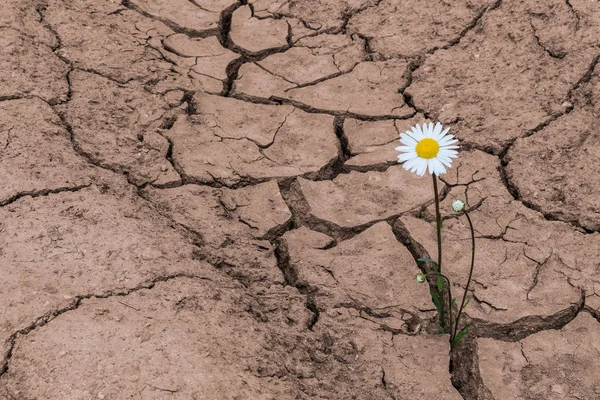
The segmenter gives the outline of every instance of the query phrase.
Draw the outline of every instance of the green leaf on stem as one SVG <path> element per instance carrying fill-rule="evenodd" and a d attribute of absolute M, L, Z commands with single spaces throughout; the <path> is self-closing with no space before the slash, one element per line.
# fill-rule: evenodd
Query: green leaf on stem
<path fill-rule="evenodd" d="M 468 304 L 470 300 L 470 298 L 468 298 L 462 307 L 463 311 L 465 309 Z"/>
<path fill-rule="evenodd" d="M 435 304 L 438 315 L 438 320 L 436 323 L 439 329 L 439 333 L 444 333 L 444 330 L 440 320 L 439 321 L 439 316 L 441 316 L 442 306 L 439 297 L 434 291 L 430 291 L 434 304 Z"/>
<path fill-rule="evenodd" d="M 442 229 L 444 225 L 442 220 L 440 220 L 439 223 L 440 229 Z"/>
<path fill-rule="evenodd" d="M 456 303 L 456 298 L 453 298 L 451 304 L 451 309 L 453 309 L 455 307 Z"/>
<path fill-rule="evenodd" d="M 438 295 L 433 291 L 430 292 L 434 303 L 436 307 L 438 314 L 440 314 L 442 309 L 440 300 Z"/>
<path fill-rule="evenodd" d="M 438 275 L 437 278 L 437 287 L 439 292 L 443 292 L 445 285 L 445 279 Z"/>
<path fill-rule="evenodd" d="M 437 267 L 437 261 L 436 263 L 433 259 L 429 258 L 420 258 L 416 261 L 426 262 L 430 262 L 436 265 Z"/>
<path fill-rule="evenodd" d="M 444 334 L 445 332 L 443 327 L 439 321 L 437 323 L 436 321 L 437 328 L 438 326 L 439 332 L 440 334 Z"/>
<path fill-rule="evenodd" d="M 451 342 L 451 348 L 454 348 L 460 341 L 468 332 L 469 331 L 469 327 L 467 326 L 461 330 Z"/>

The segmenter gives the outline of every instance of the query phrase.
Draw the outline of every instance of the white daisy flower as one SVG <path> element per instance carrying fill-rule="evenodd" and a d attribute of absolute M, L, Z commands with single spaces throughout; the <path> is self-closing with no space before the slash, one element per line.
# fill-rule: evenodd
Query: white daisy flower
<path fill-rule="evenodd" d="M 440 175 L 446 173 L 446 167 L 451 167 L 452 158 L 456 158 L 458 153 L 455 149 L 460 147 L 454 144 L 459 141 L 454 139 L 454 135 L 448 135 L 449 127 L 442 131 L 442 124 L 438 122 L 434 125 L 433 123 L 425 123 L 421 126 L 417 125 L 411 128 L 411 130 L 400 134 L 400 142 L 404 145 L 395 148 L 401 153 L 398 157 L 398 162 L 402 162 L 404 168 L 422 177 L 428 169 L 430 174 Z"/>

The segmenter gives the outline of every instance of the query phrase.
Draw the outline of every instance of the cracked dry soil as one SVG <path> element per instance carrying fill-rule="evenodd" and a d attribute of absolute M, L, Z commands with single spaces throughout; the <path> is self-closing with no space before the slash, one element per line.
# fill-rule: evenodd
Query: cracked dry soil
<path fill-rule="evenodd" d="M 600 5 L 590 0 L 431 0 L 2 0 L 0 9 L 0 400 L 66 399 L 238 399 L 535 400 L 600 399 L 600 146 Z M 473 329 L 452 353 L 446 336 L 436 333 L 434 306 L 426 286 L 415 283 L 416 259 L 436 253 L 433 198 L 429 179 L 414 177 L 394 162 L 397 134 L 426 119 L 442 121 L 461 140 L 462 153 L 440 187 L 444 215 L 445 269 L 459 293 L 469 271 L 469 235 L 464 219 L 451 213 L 450 202 L 458 197 L 468 202 L 478 237 L 474 281 L 465 317 Z"/>

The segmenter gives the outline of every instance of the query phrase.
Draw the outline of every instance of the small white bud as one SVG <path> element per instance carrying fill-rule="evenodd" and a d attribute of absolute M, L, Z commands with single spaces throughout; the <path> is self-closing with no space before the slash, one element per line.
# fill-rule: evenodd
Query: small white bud
<path fill-rule="evenodd" d="M 416 275 L 416 278 L 417 282 L 422 283 L 424 283 L 426 280 L 426 275 L 421 273 L 420 273 Z"/>
<path fill-rule="evenodd" d="M 454 200 L 452 203 L 452 207 L 455 212 L 459 212 L 464 210 L 465 204 L 463 201 L 459 200 Z"/>

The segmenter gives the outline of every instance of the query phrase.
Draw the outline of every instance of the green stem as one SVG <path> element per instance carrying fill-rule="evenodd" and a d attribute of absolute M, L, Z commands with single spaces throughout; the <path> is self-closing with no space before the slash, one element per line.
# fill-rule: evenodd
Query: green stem
<path fill-rule="evenodd" d="M 437 235 L 438 247 L 438 273 L 442 272 L 441 268 L 442 264 L 442 254 L 441 231 L 441 225 L 442 223 L 440 211 L 439 197 L 437 179 L 436 175 L 432 174 L 433 179 L 434 193 L 435 198 L 436 220 Z"/>
<path fill-rule="evenodd" d="M 467 218 L 470 228 L 471 234 L 472 250 L 471 263 L 469 275 L 463 296 L 461 304 L 459 308 L 457 316 L 454 330 L 452 336 L 454 339 L 458 330 L 459 322 L 462 311 L 464 307 L 468 291 L 471 281 L 474 268 L 475 254 L 475 234 L 472 222 L 470 217 L 466 209 L 464 213 Z"/>
<path fill-rule="evenodd" d="M 449 279 L 444 275 L 439 273 L 428 273 L 427 276 L 433 275 L 442 277 L 447 283 L 448 291 L 448 295 L 449 317 L 449 321 L 450 331 L 452 328 L 452 300 L 451 287 Z M 451 343 L 454 338 L 454 335 L 451 335 L 450 339 Z M 443 307 L 440 309 L 443 310 Z"/>
<path fill-rule="evenodd" d="M 442 267 L 442 249 L 441 226 L 441 221 L 440 206 L 438 189 L 437 178 L 436 174 L 432 174 L 433 180 L 434 194 L 436 214 L 436 230 L 437 234 L 438 254 L 437 264 L 438 266 L 437 273 L 441 274 L 442 272 L 441 265 Z M 443 327 L 445 321 L 443 309 L 442 309 L 440 317 L 441 322 Z M 449 325 L 449 330 L 452 330 L 452 324 Z"/>

